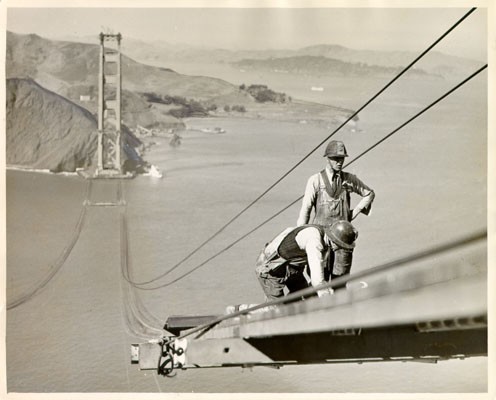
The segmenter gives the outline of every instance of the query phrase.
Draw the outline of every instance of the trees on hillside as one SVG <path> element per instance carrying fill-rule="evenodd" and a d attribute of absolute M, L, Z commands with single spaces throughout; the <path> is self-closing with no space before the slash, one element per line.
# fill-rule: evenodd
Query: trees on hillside
<path fill-rule="evenodd" d="M 153 103 L 168 105 L 179 106 L 178 108 L 173 108 L 168 111 L 168 114 L 177 118 L 200 117 L 208 116 L 210 111 L 214 111 L 218 108 L 216 104 L 208 104 L 192 99 L 187 99 L 181 96 L 162 95 L 152 92 L 142 93 L 146 100 Z"/>
<path fill-rule="evenodd" d="M 218 105 L 208 102 L 203 102 L 192 99 L 187 99 L 181 96 L 176 96 L 164 94 L 163 95 L 152 92 L 141 93 L 148 102 L 162 104 L 172 106 L 178 106 L 180 107 L 168 109 L 167 113 L 177 118 L 198 117 L 203 117 L 208 116 L 210 112 L 214 112 L 218 110 Z M 243 83 L 239 87 L 239 91 L 245 91 L 259 103 L 265 103 L 269 102 L 278 103 L 284 103 L 291 102 L 291 97 L 281 92 L 277 92 L 271 89 L 266 85 L 258 84 L 252 84 L 248 86 Z M 235 105 L 227 104 L 223 107 L 224 112 L 228 113 L 233 112 L 244 113 L 247 111 L 245 105 L 233 104 Z"/>
<path fill-rule="evenodd" d="M 255 100 L 260 103 L 270 102 L 281 103 L 285 103 L 289 100 L 286 94 L 281 92 L 276 92 L 268 88 L 268 86 L 259 84 L 253 84 L 247 87 L 244 83 L 239 88 L 240 90 L 248 92 Z"/>

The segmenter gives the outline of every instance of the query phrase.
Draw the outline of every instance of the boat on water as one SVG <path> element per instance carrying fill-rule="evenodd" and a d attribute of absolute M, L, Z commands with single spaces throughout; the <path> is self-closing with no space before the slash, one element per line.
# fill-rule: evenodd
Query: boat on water
<path fill-rule="evenodd" d="M 225 133 L 226 131 L 226 130 L 220 127 L 216 127 L 212 128 L 204 128 L 200 129 L 201 132 L 208 133 L 216 134 Z"/>

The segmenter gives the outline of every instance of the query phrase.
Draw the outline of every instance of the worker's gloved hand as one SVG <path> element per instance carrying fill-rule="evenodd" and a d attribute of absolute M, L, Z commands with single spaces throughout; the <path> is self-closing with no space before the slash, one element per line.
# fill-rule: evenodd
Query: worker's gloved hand
<path fill-rule="evenodd" d="M 333 293 L 333 289 L 331 288 L 325 288 L 327 289 L 322 289 L 317 291 L 318 297 L 322 297 L 332 295 Z"/>

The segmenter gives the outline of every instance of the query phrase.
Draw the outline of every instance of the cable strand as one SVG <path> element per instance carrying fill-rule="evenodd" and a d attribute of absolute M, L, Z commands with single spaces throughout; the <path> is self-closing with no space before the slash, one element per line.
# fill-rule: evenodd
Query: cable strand
<path fill-rule="evenodd" d="M 203 332 L 199 336 L 216 325 L 225 320 L 235 318 L 266 307 L 276 306 L 296 300 L 301 299 L 301 297 L 312 295 L 323 289 L 335 288 L 344 285 L 349 282 L 364 278 L 414 262 L 458 248 L 476 243 L 483 240 L 487 240 L 487 231 L 484 230 L 468 236 L 421 251 L 390 262 L 366 269 L 356 273 L 339 277 L 327 283 L 317 286 L 303 289 L 278 299 L 256 305 L 246 309 L 218 317 L 218 318 L 205 324 L 192 329 L 176 339 L 182 339 L 196 332 Z"/>
<path fill-rule="evenodd" d="M 166 271 L 149 280 L 140 282 L 132 282 L 135 286 L 145 285 L 156 281 L 168 275 L 180 266 L 215 238 L 249 209 L 254 205 L 307 159 L 327 141 L 332 137 L 340 130 L 360 112 L 365 108 L 411 68 L 415 64 L 422 58 L 434 47 L 448 35 L 471 14 L 478 8 L 475 7 L 470 10 L 416 58 L 388 83 L 365 103 L 346 120 L 309 152 L 299 161 L 252 201 L 223 225 L 214 233 L 188 254 Z"/>
<path fill-rule="evenodd" d="M 124 277 L 128 282 L 137 288 L 143 290 L 155 290 L 166 287 L 182 279 L 206 264 L 226 251 L 271 220 L 285 211 L 302 199 L 304 196 L 300 196 L 299 198 L 293 201 L 275 214 L 258 225 L 247 233 L 236 240 L 223 249 L 192 269 L 175 279 L 164 284 L 150 288 L 144 288 L 139 286 L 135 282 L 131 282 L 127 277 Z M 424 113 L 472 79 L 488 67 L 487 63 L 447 92 L 445 93 L 436 100 L 424 108 L 404 123 L 402 124 L 352 160 L 345 165 L 348 166 L 376 147 L 404 127 Z"/>

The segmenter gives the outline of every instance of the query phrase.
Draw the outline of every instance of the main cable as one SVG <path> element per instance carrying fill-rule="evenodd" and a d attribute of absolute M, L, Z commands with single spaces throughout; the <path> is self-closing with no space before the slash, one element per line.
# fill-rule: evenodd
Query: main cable
<path fill-rule="evenodd" d="M 488 67 L 488 64 L 485 65 L 472 74 L 454 87 L 440 97 L 415 115 L 402 124 L 380 140 L 357 156 L 352 160 L 348 163 L 343 166 L 343 169 L 356 161 L 363 156 L 382 143 L 398 131 L 411 122 L 438 103 L 455 91 L 477 75 Z"/>
<path fill-rule="evenodd" d="M 226 247 L 189 271 L 183 274 L 179 277 L 171 281 L 161 285 L 150 288 L 145 288 L 140 286 L 134 282 L 130 281 L 128 277 L 124 276 L 125 280 L 138 289 L 143 290 L 155 290 L 166 287 L 182 279 L 220 255 L 248 236 L 292 206 L 304 197 L 300 196 L 299 198 L 293 201 L 275 214 L 264 221 L 235 241 L 230 244 Z M 431 103 L 405 122 L 370 147 L 345 165 L 347 167 L 380 144 L 431 108 L 465 84 L 487 68 L 487 63 L 485 65 L 455 86 L 436 100 Z"/>
<path fill-rule="evenodd" d="M 67 244 L 63 249 L 58 258 L 51 265 L 47 273 L 35 286 L 16 298 L 8 302 L 6 308 L 9 310 L 13 309 L 23 304 L 34 297 L 41 292 L 61 269 L 71 253 L 80 236 L 87 214 L 87 206 L 91 193 L 92 188 L 91 181 L 86 182 L 85 191 L 83 197 L 84 198 L 78 219 L 75 225 L 72 236 Z"/>
<path fill-rule="evenodd" d="M 137 286 L 129 277 L 122 273 L 123 278 L 130 284 L 136 288 L 140 290 L 155 290 L 169 286 L 173 284 L 187 276 L 228 250 L 235 245 L 244 239 L 270 221 L 298 202 L 303 197 L 300 197 L 273 215 L 262 222 L 254 228 L 224 248 L 195 267 L 191 270 L 185 273 L 173 280 L 165 284 L 155 287 L 148 288 L 144 287 Z"/>
<path fill-rule="evenodd" d="M 353 113 L 340 125 L 330 134 L 325 138 L 299 161 L 264 191 L 222 226 L 212 235 L 205 240 L 201 244 L 166 271 L 159 275 L 149 280 L 140 282 L 129 282 L 136 286 L 145 285 L 156 281 L 169 274 L 190 258 L 221 233 L 236 220 L 255 204 L 284 179 L 307 159 L 326 142 L 332 137 L 380 95 L 422 58 L 434 47 L 448 35 L 471 14 L 478 8 L 473 7 L 461 18 L 408 65 L 388 83 L 357 110 Z"/>

